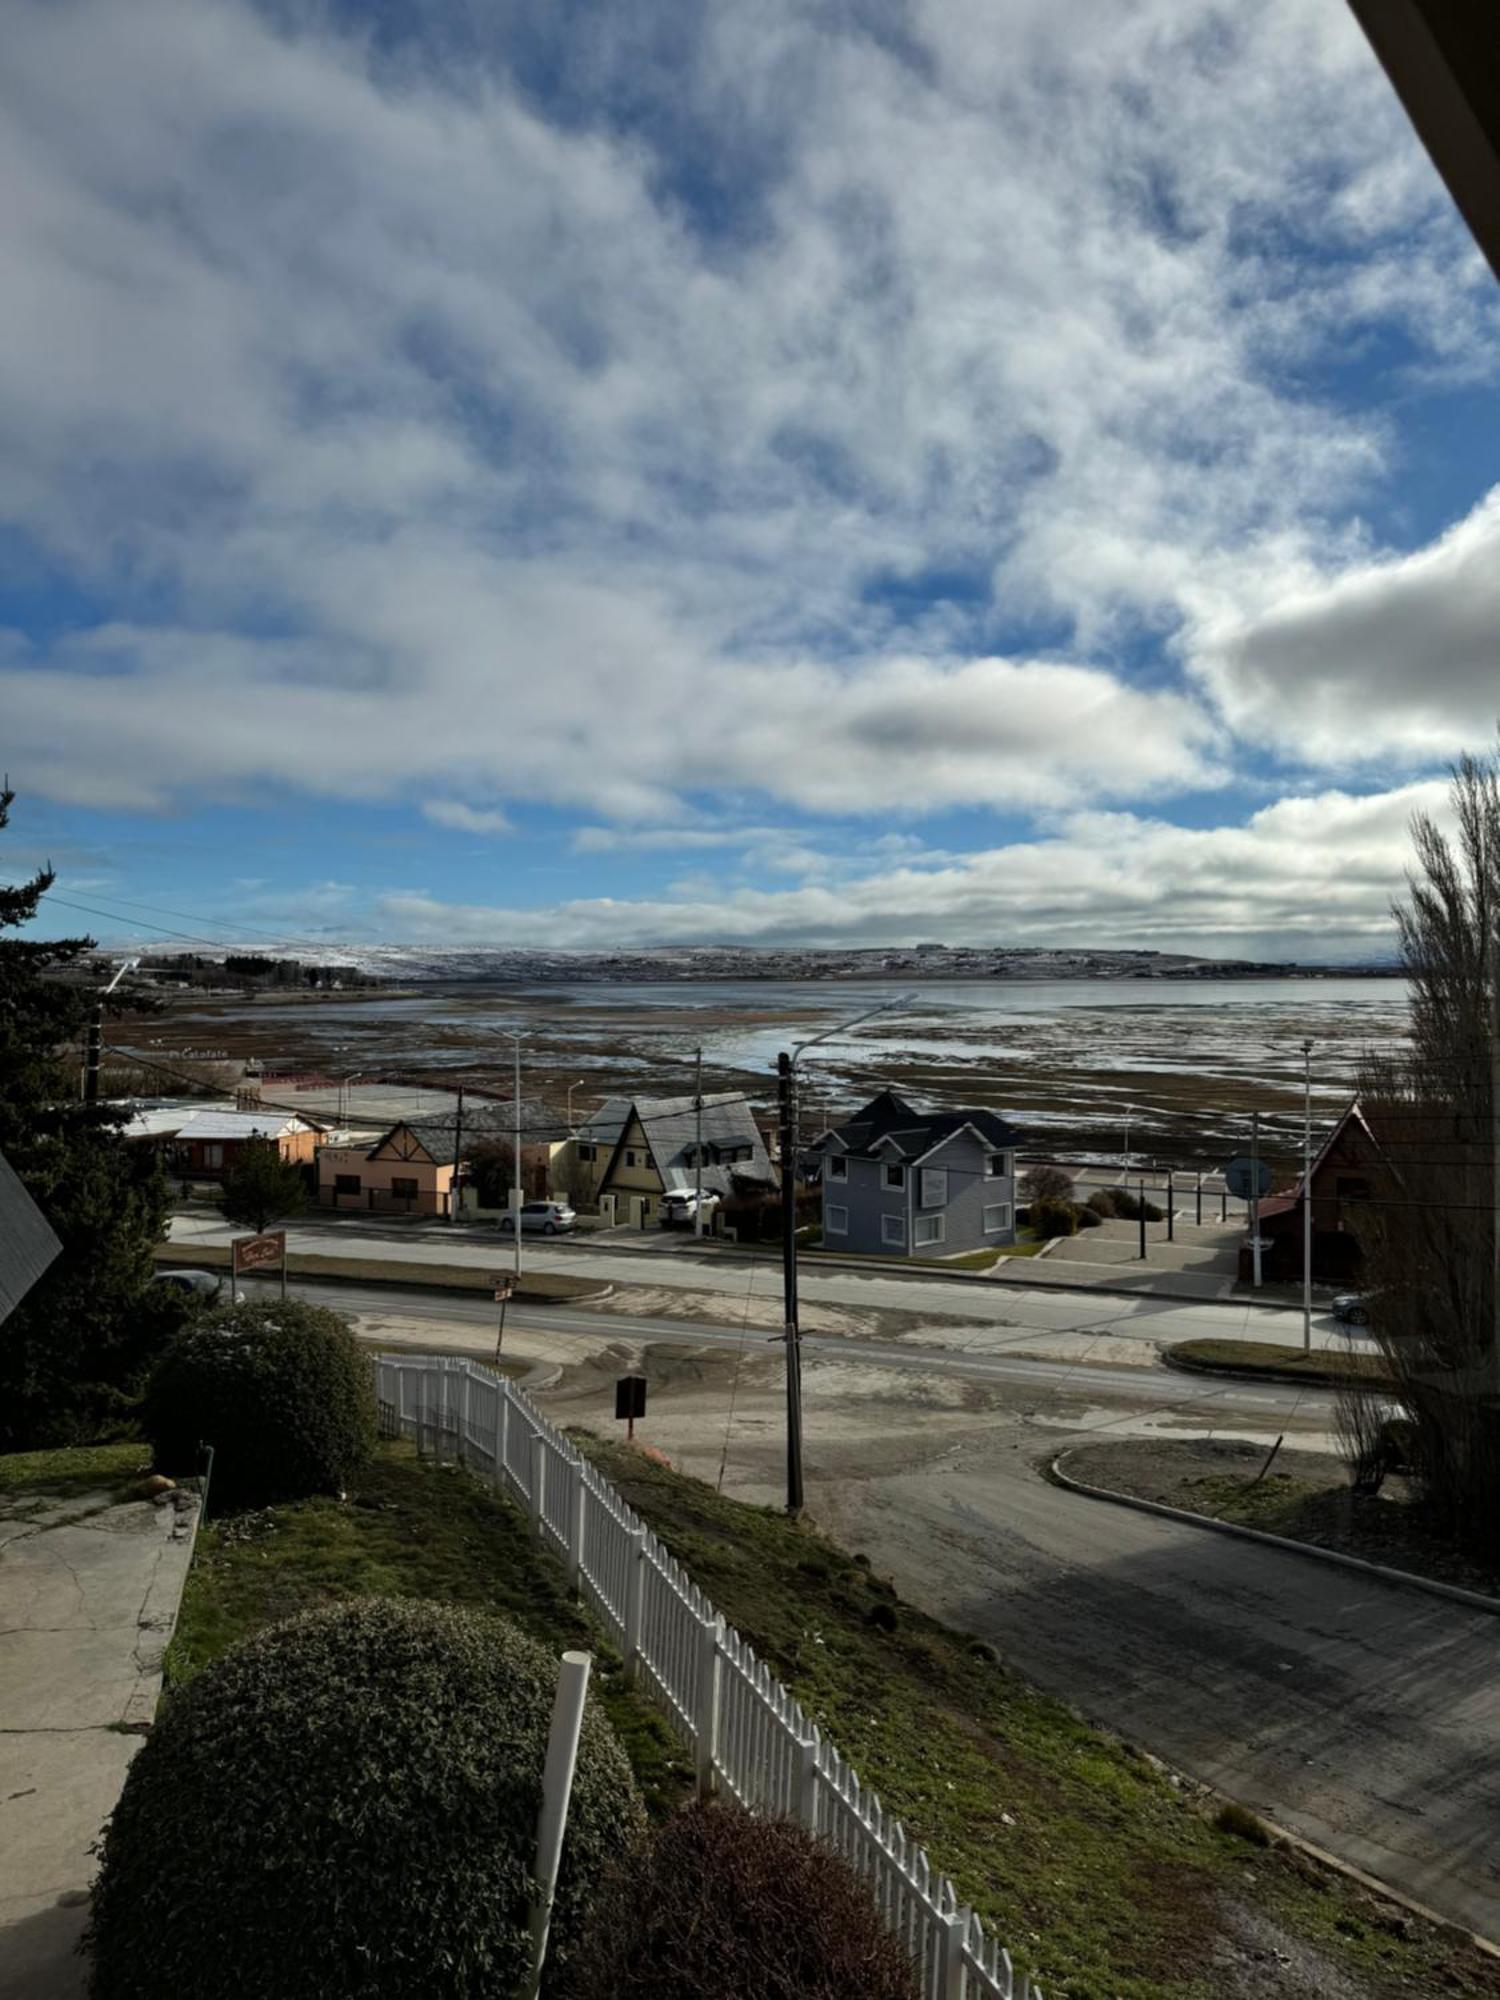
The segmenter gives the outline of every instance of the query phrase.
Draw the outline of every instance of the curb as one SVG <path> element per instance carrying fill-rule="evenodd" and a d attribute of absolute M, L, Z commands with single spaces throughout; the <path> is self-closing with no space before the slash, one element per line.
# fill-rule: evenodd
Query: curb
<path fill-rule="evenodd" d="M 1065 1490 L 1203 1529 L 1260 1544 L 1352 1570 L 1394 1586 L 1403 1586 L 1500 1616 L 1500 1596 L 1491 1597 L 1411 1572 L 1398 1570 L 1337 1551 L 1285 1537 L 1087 1483 L 1063 1471 L 1062 1461 L 1070 1452 L 1055 1453 L 1047 1468 L 1047 1476 Z"/>
<path fill-rule="evenodd" d="M 1206 1377 L 1251 1383 L 1265 1382 L 1336 1389 L 1348 1385 L 1360 1385 L 1380 1394 L 1393 1394 L 1396 1385 L 1388 1381 L 1324 1371 L 1295 1371 L 1289 1368 L 1253 1369 L 1212 1362 L 1176 1354 L 1170 1346 L 1161 1350 L 1161 1364 L 1176 1371 Z"/>

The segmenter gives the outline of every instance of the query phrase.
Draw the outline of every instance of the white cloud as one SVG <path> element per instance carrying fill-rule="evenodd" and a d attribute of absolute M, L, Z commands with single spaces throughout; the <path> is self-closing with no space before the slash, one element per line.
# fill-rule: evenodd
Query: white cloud
<path fill-rule="evenodd" d="M 512 822 L 503 811 L 495 808 L 477 809 L 457 800 L 435 799 L 423 802 L 423 815 L 437 825 L 464 832 L 481 835 L 507 834 L 514 830 Z"/>
<path fill-rule="evenodd" d="M 1053 836 L 961 856 L 927 869 L 897 864 L 828 886 L 724 891 L 707 878 L 687 877 L 662 899 L 580 899 L 533 910 L 450 904 L 425 894 L 388 895 L 376 912 L 384 933 L 398 942 L 505 947 L 620 947 L 690 943 L 903 945 L 934 936 L 969 944 L 1065 943 L 1322 959 L 1387 955 L 1394 949 L 1389 909 L 1410 858 L 1409 820 L 1418 810 L 1446 818 L 1446 784 L 1433 780 L 1365 798 L 1335 790 L 1277 800 L 1241 823 L 1192 829 L 1124 813 L 1083 813 L 1064 819 Z"/>
<path fill-rule="evenodd" d="M 1464 374 L 1494 363 L 1496 314 L 1477 262 L 1352 20 L 1326 2 L 1016 0 L 1004 10 L 924 0 L 888 35 L 779 1 L 705 7 L 667 71 L 604 9 L 570 56 L 571 115 L 552 124 L 507 76 L 502 9 L 458 80 L 414 46 L 388 59 L 310 15 L 288 31 L 240 0 L 15 0 L 0 87 L 0 277 L 7 363 L 0 384 L 0 513 L 117 614 L 108 626 L 3 656 L 7 751 L 18 776 L 62 800 L 151 811 L 184 795 L 257 799 L 269 782 L 340 798 L 543 800 L 658 827 L 706 795 L 771 796 L 807 813 L 913 815 L 955 804 L 1034 808 L 1153 799 L 1218 781 L 1233 751 L 1190 691 L 1127 683 L 1116 645 L 1199 615 L 1208 578 L 1231 620 L 1262 613 L 1265 575 L 1336 577 L 1351 508 L 1393 464 L 1391 425 L 1289 384 L 1369 330 L 1398 328 L 1419 365 Z M 746 207 L 741 229 L 718 236 L 692 212 L 696 144 Z M 980 603 L 934 602 L 908 630 L 890 600 L 935 573 L 967 576 Z M 1211 685 L 1246 730 L 1269 734 L 1274 698 L 1218 673 Z M 1065 634 L 1045 650 L 996 646 L 1007 619 Z M 653 111 L 624 134 L 608 118 L 622 83 Z M 1359 620 L 1328 624 L 1330 643 L 1362 644 Z"/>
<path fill-rule="evenodd" d="M 1226 717 L 1240 735 L 1272 744 L 1308 764 L 1340 767 L 1378 758 L 1416 764 L 1450 756 L 1487 740 L 1500 716 L 1500 492 L 1498 486 L 1447 534 L 1415 554 L 1367 556 L 1284 579 L 1258 614 L 1207 614 L 1196 635 L 1196 666 Z"/>

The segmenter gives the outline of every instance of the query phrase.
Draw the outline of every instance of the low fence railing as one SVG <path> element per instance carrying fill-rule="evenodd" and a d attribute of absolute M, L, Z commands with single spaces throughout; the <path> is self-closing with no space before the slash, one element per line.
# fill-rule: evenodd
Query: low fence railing
<path fill-rule="evenodd" d="M 833 1847 L 868 1885 L 879 1908 L 919 1968 L 925 2000 L 1042 2000 L 1042 1990 L 1029 1980 L 877 1799 L 620 1495 L 511 1382 L 479 1363 L 452 1358 L 384 1354 L 374 1360 L 383 1431 L 472 1467 L 529 1513 L 535 1535 L 564 1560 L 571 1585 L 593 1609 L 633 1678 L 659 1707 L 693 1760 L 701 1794 L 719 1788 L 750 1809 L 791 1817 Z"/>

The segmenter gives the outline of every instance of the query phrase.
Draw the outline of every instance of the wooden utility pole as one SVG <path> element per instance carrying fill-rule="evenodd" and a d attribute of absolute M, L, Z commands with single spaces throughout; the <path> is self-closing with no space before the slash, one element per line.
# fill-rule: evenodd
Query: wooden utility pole
<path fill-rule="evenodd" d="M 796 1176 L 797 1154 L 794 1059 L 784 1050 L 777 1059 L 778 1082 L 779 1140 L 781 1159 L 782 1232 L 787 1429 L 787 1514 L 796 1517 L 803 1507 L 802 1430 L 796 1248 Z"/>

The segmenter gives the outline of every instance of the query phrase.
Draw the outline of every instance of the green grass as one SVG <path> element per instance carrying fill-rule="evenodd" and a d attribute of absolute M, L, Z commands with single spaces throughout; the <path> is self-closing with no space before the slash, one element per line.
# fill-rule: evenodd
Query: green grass
<path fill-rule="evenodd" d="M 182 1686 L 233 1644 L 275 1621 L 317 1607 L 375 1594 L 427 1598 L 504 1614 L 555 1652 L 582 1646 L 595 1654 L 594 1690 L 622 1739 L 652 1810 L 659 1812 L 680 1801 L 691 1785 L 691 1770 L 664 1723 L 626 1683 L 618 1660 L 568 1591 L 562 1566 L 534 1542 L 526 1518 L 464 1471 L 421 1463 L 407 1445 L 386 1444 L 344 1502 L 322 1498 L 222 1516 L 203 1525 L 166 1664 L 167 1690 Z"/>
<path fill-rule="evenodd" d="M 0 1455 L 0 1495 L 7 1498 L 25 1495 L 66 1497 L 102 1489 L 115 1494 L 130 1489 L 150 1468 L 150 1447 L 141 1442 L 129 1442 Z"/>
<path fill-rule="evenodd" d="M 999 1666 L 988 1648 L 898 1602 L 889 1587 L 811 1528 L 731 1501 L 622 1447 L 582 1435 L 579 1441 L 662 1536 L 717 1605 L 791 1687 L 856 1768 L 1057 2000 L 1203 2000 L 1235 1990 L 1213 1961 L 1214 1940 L 1229 1928 L 1226 1906 L 1249 1905 L 1297 1948 L 1322 1953 L 1363 1995 L 1460 1993 L 1500 1995 L 1500 1968 L 1450 1932 L 1395 1915 L 1363 1892 L 1286 1848 L 1266 1849 L 1245 1836 L 1235 1816 L 1216 1826 L 1218 1802 L 1175 1787 L 1153 1765 Z M 869 1622 L 876 1608 L 895 1610 L 894 1631 Z"/>
<path fill-rule="evenodd" d="M 1318 1350 L 1309 1356 L 1296 1349 L 1272 1343 L 1218 1339 L 1199 1339 L 1177 1343 L 1164 1349 L 1166 1358 L 1200 1370 L 1248 1375 L 1286 1375 L 1312 1383 L 1333 1384 L 1358 1381 L 1377 1387 L 1390 1387 L 1384 1362 L 1377 1355 Z"/>

